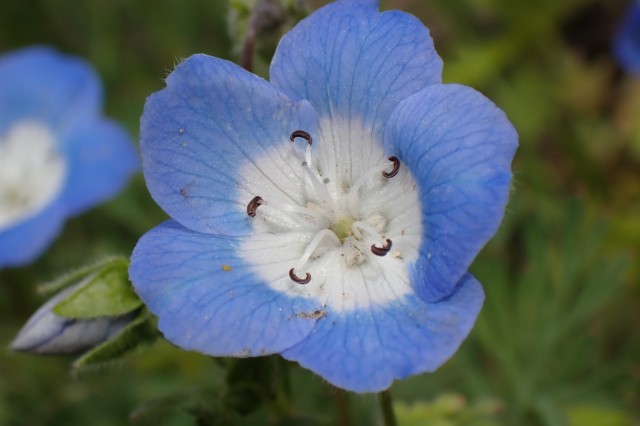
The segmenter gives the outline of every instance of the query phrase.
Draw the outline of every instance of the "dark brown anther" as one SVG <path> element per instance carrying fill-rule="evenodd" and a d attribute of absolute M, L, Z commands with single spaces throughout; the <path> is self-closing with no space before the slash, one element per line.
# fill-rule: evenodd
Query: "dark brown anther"
<path fill-rule="evenodd" d="M 393 167 L 391 171 L 391 172 L 382 171 L 382 175 L 386 178 L 391 178 L 397 175 L 398 172 L 400 167 L 400 162 L 398 158 L 394 156 L 392 156 L 388 158 L 388 159 L 393 162 Z"/>
<path fill-rule="evenodd" d="M 312 145 L 312 139 L 310 135 L 310 134 L 302 130 L 295 130 L 290 136 L 290 141 L 293 142 L 295 141 L 295 138 L 300 137 L 306 140 L 306 141 L 308 145 Z"/>
<path fill-rule="evenodd" d="M 311 274 L 307 272 L 305 277 L 306 278 L 302 279 L 295 274 L 294 269 L 295 268 L 291 268 L 289 271 L 289 276 L 291 280 L 299 284 L 304 284 L 302 285 L 309 283 L 311 279 Z"/>
<path fill-rule="evenodd" d="M 386 239 L 386 244 L 381 248 L 376 246 L 375 244 L 371 245 L 371 249 L 372 253 L 378 256 L 385 256 L 390 250 L 392 246 L 392 242 L 390 239 Z"/>
<path fill-rule="evenodd" d="M 257 208 L 262 204 L 262 198 L 259 196 L 255 196 L 248 204 L 246 209 L 248 216 L 253 217 L 257 216 L 256 215 Z"/>

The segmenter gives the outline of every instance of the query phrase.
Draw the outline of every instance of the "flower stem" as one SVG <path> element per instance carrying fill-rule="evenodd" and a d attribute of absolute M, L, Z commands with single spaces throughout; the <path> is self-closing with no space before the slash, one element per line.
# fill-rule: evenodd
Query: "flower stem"
<path fill-rule="evenodd" d="M 380 406 L 383 418 L 383 422 L 384 426 L 397 426 L 396 418 L 395 417 L 392 402 L 392 398 L 389 390 L 385 390 L 378 394 Z"/>
<path fill-rule="evenodd" d="M 255 41 L 256 35 L 256 31 L 254 27 L 251 22 L 250 22 L 242 49 L 241 61 L 241 66 L 246 70 L 253 73 L 253 58 Z"/>
<path fill-rule="evenodd" d="M 350 426 L 354 424 L 350 406 L 347 392 L 341 389 L 337 388 L 331 387 L 330 392 L 335 404 L 337 415 L 337 426 Z"/>

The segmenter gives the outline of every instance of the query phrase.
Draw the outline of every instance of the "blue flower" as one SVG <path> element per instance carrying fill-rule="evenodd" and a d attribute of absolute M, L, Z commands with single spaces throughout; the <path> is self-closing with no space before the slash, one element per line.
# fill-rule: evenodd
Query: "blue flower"
<path fill-rule="evenodd" d="M 622 22 L 613 41 L 613 48 L 615 56 L 622 67 L 628 71 L 634 74 L 640 75 L 640 1 L 634 1 Z"/>
<path fill-rule="evenodd" d="M 80 213 L 116 194 L 139 165 L 128 135 L 120 126 L 101 116 L 101 88 L 97 75 L 87 63 L 44 47 L 35 47 L 12 52 L 0 57 L 0 267 L 22 265 L 36 258 L 52 241 L 60 231 L 66 218 Z"/>
<path fill-rule="evenodd" d="M 139 241 L 133 253 L 130 274 L 138 295 L 159 318 L 159 327 L 167 339 L 185 349 L 218 356 L 248 357 L 277 353 L 317 373 L 336 386 L 359 392 L 375 392 L 389 387 L 393 380 L 436 369 L 453 355 L 470 330 L 484 301 L 482 286 L 466 271 L 475 256 L 499 226 L 509 194 L 510 166 L 517 144 L 517 134 L 501 110 L 479 93 L 465 86 L 441 84 L 442 65 L 427 30 L 414 16 L 398 11 L 379 12 L 375 0 L 340 0 L 322 8 L 298 24 L 280 42 L 270 68 L 270 83 L 224 60 L 196 54 L 181 63 L 167 79 L 167 87 L 148 98 L 141 123 L 143 171 L 153 198 L 173 218 L 150 231 Z"/>

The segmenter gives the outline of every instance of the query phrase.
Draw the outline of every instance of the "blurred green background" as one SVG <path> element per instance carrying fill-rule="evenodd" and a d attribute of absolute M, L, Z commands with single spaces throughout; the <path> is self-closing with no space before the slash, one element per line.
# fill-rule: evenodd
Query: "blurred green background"
<path fill-rule="evenodd" d="M 610 39 L 629 2 L 621 0 L 538 0 L 530 2 L 507 0 L 383 0 L 382 9 L 398 8 L 413 13 L 429 27 L 444 64 L 444 81 L 470 85 L 486 94 L 504 110 L 520 133 L 520 146 L 514 165 L 513 191 L 502 228 L 477 259 L 472 269 L 483 284 L 488 298 L 476 326 L 458 353 L 439 372 L 413 377 L 392 386 L 400 425 L 507 425 L 636 426 L 640 424 L 640 172 L 640 78 L 624 74 L 611 56 Z M 179 59 L 201 52 L 238 61 L 253 0 L 189 0 L 0 0 L 0 52 L 32 44 L 46 44 L 91 61 L 105 82 L 105 113 L 123 123 L 137 140 L 138 124 L 146 96 L 163 87 L 163 79 Z M 22 356 L 0 348 L 0 425 L 197 425 L 193 414 L 217 405 L 230 360 L 214 360 L 158 342 L 125 362 L 77 375 L 70 375 L 68 358 Z M 0 347 L 6 347 L 29 316 L 42 302 L 35 286 L 73 268 L 108 254 L 128 255 L 139 237 L 166 217 L 151 200 L 139 175 L 118 198 L 68 222 L 62 235 L 38 261 L 27 267 L 0 271 Z M 321 379 L 291 364 L 289 391 L 297 417 L 278 424 L 381 424 L 375 397 L 350 395 L 328 388 Z M 282 14 L 264 25 L 256 45 L 254 70 L 266 77 L 270 56 L 280 35 L 320 2 L 282 0 Z M 261 407 L 237 418 L 238 424 L 267 424 L 273 412 Z M 243 367 L 272 363 L 281 369 L 288 367 L 277 359 L 268 358 Z M 318 415 L 319 423 L 303 419 Z"/>

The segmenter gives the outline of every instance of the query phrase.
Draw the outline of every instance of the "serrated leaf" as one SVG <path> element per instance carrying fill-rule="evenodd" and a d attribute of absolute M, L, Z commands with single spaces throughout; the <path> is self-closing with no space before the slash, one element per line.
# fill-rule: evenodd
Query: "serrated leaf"
<path fill-rule="evenodd" d="M 71 295 L 53 308 L 54 313 L 67 318 L 92 318 L 106 316 L 119 316 L 132 311 L 142 306 L 142 302 L 134 292 L 128 278 L 128 261 L 124 259 L 119 259 L 102 266 L 99 270 L 84 278 L 85 282 Z"/>
<path fill-rule="evenodd" d="M 154 342 L 159 336 L 159 332 L 153 322 L 151 315 L 144 310 L 140 315 L 113 337 L 105 342 L 95 347 L 76 360 L 72 366 L 75 373 L 78 373 L 88 369 L 97 368 L 119 361 Z"/>

